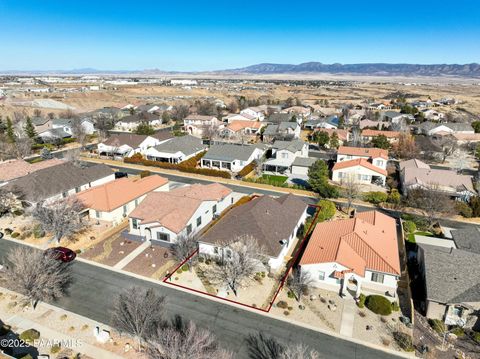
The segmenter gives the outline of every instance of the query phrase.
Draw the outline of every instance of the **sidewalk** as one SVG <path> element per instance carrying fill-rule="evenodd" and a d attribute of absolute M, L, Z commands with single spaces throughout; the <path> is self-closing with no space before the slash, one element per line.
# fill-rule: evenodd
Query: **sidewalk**
<path fill-rule="evenodd" d="M 45 345 L 37 348 L 40 354 L 50 354 L 51 346 L 47 345 L 46 341 L 49 340 L 62 343 L 62 347 L 67 347 L 71 349 L 75 352 L 78 352 L 93 358 L 100 359 L 122 359 L 123 357 L 90 344 L 73 337 L 47 327 L 29 319 L 23 317 L 19 314 L 16 314 L 11 317 L 6 319 L 5 322 L 13 327 L 17 328 L 17 332 L 19 333 L 32 328 L 40 332 L 41 338 L 45 340 Z"/>
<path fill-rule="evenodd" d="M 355 316 L 355 312 L 357 307 L 354 300 L 349 298 L 345 298 L 341 321 L 340 334 L 349 337 L 353 337 L 353 329 Z"/>

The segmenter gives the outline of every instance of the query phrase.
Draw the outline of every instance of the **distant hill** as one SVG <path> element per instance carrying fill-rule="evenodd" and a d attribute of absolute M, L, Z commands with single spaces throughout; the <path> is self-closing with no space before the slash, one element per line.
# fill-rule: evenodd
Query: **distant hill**
<path fill-rule="evenodd" d="M 311 73 L 345 74 L 366 75 L 397 76 L 449 76 L 472 77 L 480 77 L 480 64 L 476 63 L 468 64 L 434 64 L 430 65 L 410 64 L 365 63 L 361 64 L 325 64 L 318 62 L 309 62 L 296 65 L 290 64 L 263 63 L 242 68 L 221 71 L 225 73 L 240 74 L 288 74 Z"/>

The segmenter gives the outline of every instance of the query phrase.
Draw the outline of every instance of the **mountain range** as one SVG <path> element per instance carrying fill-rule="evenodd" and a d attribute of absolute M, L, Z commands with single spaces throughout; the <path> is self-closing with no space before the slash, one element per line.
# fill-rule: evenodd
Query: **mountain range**
<path fill-rule="evenodd" d="M 402 64 L 380 63 L 342 64 L 337 63 L 333 64 L 325 64 L 318 62 L 307 62 L 299 64 L 286 64 L 264 63 L 233 69 L 197 72 L 165 71 L 157 69 L 135 70 L 100 70 L 92 68 L 86 68 L 69 70 L 47 71 L 0 71 L 0 74 L 32 75 L 39 74 L 78 75 L 98 74 L 111 75 L 132 75 L 137 76 L 186 74 L 197 75 L 263 75 L 286 74 L 335 74 L 373 76 L 419 76 L 438 77 L 445 76 L 469 78 L 480 78 L 480 64 L 476 63 L 464 64 Z"/>

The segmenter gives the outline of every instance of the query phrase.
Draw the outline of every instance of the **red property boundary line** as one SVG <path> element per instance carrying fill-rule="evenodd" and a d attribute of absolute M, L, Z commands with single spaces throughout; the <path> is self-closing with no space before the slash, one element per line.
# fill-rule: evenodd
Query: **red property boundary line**
<path fill-rule="evenodd" d="M 315 214 L 311 223 L 307 231 L 300 244 L 296 253 L 282 278 L 278 287 L 267 309 L 260 308 L 226 298 L 220 297 L 219 296 L 198 290 L 185 286 L 171 282 L 171 278 L 174 273 L 181 267 L 189 261 L 194 255 L 198 254 L 199 249 L 195 250 L 192 254 L 178 265 L 171 273 L 167 274 L 163 280 L 163 283 L 167 284 L 187 290 L 196 293 L 219 299 L 228 302 L 245 307 L 263 312 L 268 313 L 271 309 L 277 297 L 284 285 L 293 266 L 296 262 L 306 243 L 307 238 L 311 231 L 313 226 L 318 218 L 320 206 L 316 205 L 309 204 L 307 208 L 315 208 L 316 210 Z"/>

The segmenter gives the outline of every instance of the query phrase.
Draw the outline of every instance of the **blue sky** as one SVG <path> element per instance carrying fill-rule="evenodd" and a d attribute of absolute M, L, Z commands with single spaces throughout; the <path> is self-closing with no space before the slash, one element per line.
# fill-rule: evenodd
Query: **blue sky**
<path fill-rule="evenodd" d="M 0 0 L 0 70 L 44 70 L 86 68 L 125 70 L 158 68 L 164 70 L 209 70 L 241 67 L 263 62 L 284 63 L 298 63 L 312 61 L 327 63 L 353 63 L 376 62 L 403 63 L 461 63 L 480 62 L 480 6 L 477 0 L 458 0 L 445 4 L 440 1 L 421 0 L 385 1 L 282 1 L 210 1 L 206 0 L 158 1 L 98 1 Z"/>

